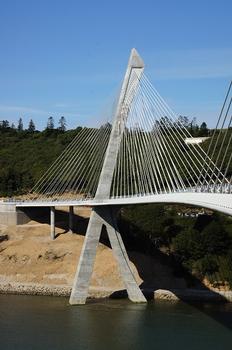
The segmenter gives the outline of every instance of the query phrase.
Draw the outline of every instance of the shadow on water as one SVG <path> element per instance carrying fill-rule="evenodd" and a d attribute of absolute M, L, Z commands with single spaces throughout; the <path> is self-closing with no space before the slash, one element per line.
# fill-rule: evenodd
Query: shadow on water
<path fill-rule="evenodd" d="M 224 296 L 206 287 L 201 281 L 185 270 L 181 269 L 179 265 L 175 262 L 173 258 L 168 256 L 157 249 L 151 256 L 146 256 L 133 244 L 127 239 L 126 235 L 122 233 L 122 238 L 126 247 L 130 261 L 134 264 L 142 281 L 140 286 L 147 300 L 154 300 L 154 292 L 160 289 L 167 290 L 176 295 L 178 299 L 194 307 L 203 313 L 207 315 L 228 328 L 232 330 L 232 309 L 231 305 Z M 50 224 L 50 208 L 28 208 L 24 210 L 30 219 L 45 224 Z M 73 223 L 73 234 L 85 235 L 87 228 L 89 219 L 74 214 Z M 69 232 L 68 221 L 68 212 L 56 209 L 56 227 L 64 230 L 55 237 Z M 171 285 L 167 278 L 160 280 L 157 271 L 151 275 L 150 271 L 157 262 L 164 269 L 170 270 L 173 277 Z M 104 227 L 103 228 L 99 242 L 110 248 L 111 248 L 107 233 Z M 128 297 L 126 290 L 120 290 L 113 293 L 109 298 L 116 299 L 123 299 Z M 207 308 L 207 304 L 212 303 L 222 303 L 221 311 L 212 312 L 211 308 Z M 179 288 L 178 280 L 185 280 L 187 288 Z M 199 291 L 202 293 L 199 301 Z M 196 290 L 196 295 L 193 294 Z M 227 311 L 225 316 L 225 310 Z"/>

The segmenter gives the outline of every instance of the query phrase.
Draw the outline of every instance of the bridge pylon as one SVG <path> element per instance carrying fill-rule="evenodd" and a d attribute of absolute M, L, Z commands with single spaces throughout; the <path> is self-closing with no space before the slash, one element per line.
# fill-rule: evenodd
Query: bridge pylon
<path fill-rule="evenodd" d="M 102 206 L 93 207 L 89 222 L 85 239 L 78 265 L 69 302 L 73 305 L 78 304 L 84 304 L 87 299 L 90 281 L 93 270 L 96 253 L 103 225 L 106 227 L 113 253 L 118 263 L 121 276 L 128 294 L 129 299 L 134 302 L 147 302 L 136 281 L 130 266 L 128 256 L 116 223 L 116 208 Z M 125 75 L 122 85 L 115 113 L 111 132 L 97 189 L 95 199 L 100 202 L 110 197 L 111 186 L 115 167 L 127 116 L 127 110 L 130 106 L 131 100 L 125 102 L 128 89 L 136 91 L 137 86 L 144 69 L 144 65 L 143 61 L 135 49 L 132 49 Z M 134 71 L 137 77 L 136 81 L 132 78 Z"/>

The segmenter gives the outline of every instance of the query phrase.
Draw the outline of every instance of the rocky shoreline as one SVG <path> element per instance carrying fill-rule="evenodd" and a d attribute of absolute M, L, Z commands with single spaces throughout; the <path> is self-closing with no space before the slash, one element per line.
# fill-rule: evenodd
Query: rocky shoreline
<path fill-rule="evenodd" d="M 148 300 L 156 300 L 179 301 L 179 300 L 186 301 L 213 302 L 232 302 L 232 291 L 216 291 L 208 290 L 186 289 L 176 289 L 171 291 L 162 289 L 155 290 L 148 289 L 144 289 L 143 292 Z M 7 283 L 0 283 L 0 293 L 3 294 L 32 295 L 64 297 L 68 297 L 71 292 L 71 286 L 63 285 L 54 285 L 31 283 L 17 283 L 9 282 Z M 95 299 L 104 298 L 125 298 L 126 296 L 125 291 L 117 291 L 109 289 L 103 288 L 97 288 L 91 287 L 89 291 L 89 298 Z"/>

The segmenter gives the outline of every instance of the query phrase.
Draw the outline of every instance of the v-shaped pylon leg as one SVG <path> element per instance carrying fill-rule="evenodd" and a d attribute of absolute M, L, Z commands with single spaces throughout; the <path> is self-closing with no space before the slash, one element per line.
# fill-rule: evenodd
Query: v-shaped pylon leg
<path fill-rule="evenodd" d="M 109 208 L 101 208 L 93 209 L 91 215 L 86 235 L 74 281 L 70 299 L 70 304 L 85 304 L 88 294 L 88 290 L 96 256 L 97 247 L 99 242 L 102 226 L 105 225 L 107 230 L 113 253 L 118 263 L 121 275 L 130 300 L 137 302 L 147 302 L 139 287 L 131 270 L 127 253 L 119 232 L 117 228 L 116 223 Z"/>
<path fill-rule="evenodd" d="M 128 256 L 123 242 L 119 231 L 117 226 L 116 217 L 116 211 L 109 208 L 104 210 L 102 214 L 102 218 L 106 227 L 113 253 L 117 261 L 124 284 L 128 294 L 129 299 L 134 302 L 146 302 L 146 300 L 138 285 L 136 281 L 132 270 L 131 269 Z"/>

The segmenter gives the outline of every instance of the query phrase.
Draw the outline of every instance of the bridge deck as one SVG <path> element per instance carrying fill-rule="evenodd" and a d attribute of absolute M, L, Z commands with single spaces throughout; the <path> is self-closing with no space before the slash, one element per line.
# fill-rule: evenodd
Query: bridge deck
<path fill-rule="evenodd" d="M 182 204 L 193 205 L 203 207 L 222 212 L 226 214 L 232 215 L 232 194 L 210 193 L 202 193 L 185 192 L 181 193 L 175 193 L 152 195 L 117 198 L 112 198 L 101 200 L 90 199 L 86 200 L 49 201 L 27 201 L 15 202 L 16 207 L 49 207 L 54 206 L 58 207 L 63 206 L 100 206 L 117 205 L 121 206 L 126 205 L 140 204 L 153 203 L 165 203 Z"/>

